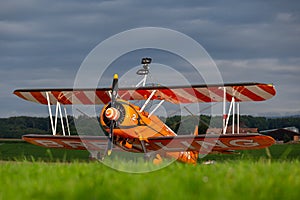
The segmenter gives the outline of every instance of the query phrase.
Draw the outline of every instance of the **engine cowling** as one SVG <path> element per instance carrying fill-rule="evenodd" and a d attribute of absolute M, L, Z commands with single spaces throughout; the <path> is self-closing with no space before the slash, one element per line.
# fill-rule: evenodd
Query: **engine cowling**
<path fill-rule="evenodd" d="M 166 126 L 157 116 L 153 115 L 149 117 L 148 112 L 144 111 L 140 112 L 140 107 L 132 104 L 127 101 L 122 100 L 118 99 L 115 103 L 113 109 L 110 104 L 105 105 L 100 115 L 100 123 L 105 133 L 109 133 L 110 129 L 110 124 L 115 121 L 114 133 L 117 138 L 121 139 L 121 138 L 125 139 L 129 138 L 134 139 L 145 138 L 159 136 L 171 136 L 176 134 Z"/>
<path fill-rule="evenodd" d="M 100 115 L 100 121 L 102 126 L 105 126 L 110 127 L 111 120 L 113 120 L 117 122 L 117 124 L 121 124 L 124 120 L 126 113 L 124 106 L 119 102 L 115 102 L 115 107 L 111 107 L 111 104 L 107 104 L 106 107 L 105 105 Z"/>

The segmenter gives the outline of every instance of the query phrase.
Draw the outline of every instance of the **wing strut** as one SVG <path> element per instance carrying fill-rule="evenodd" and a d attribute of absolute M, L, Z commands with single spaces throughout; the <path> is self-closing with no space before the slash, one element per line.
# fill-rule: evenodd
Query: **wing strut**
<path fill-rule="evenodd" d="M 232 134 L 235 134 L 235 114 L 237 113 L 237 133 L 238 135 L 240 131 L 239 126 L 240 116 L 240 110 L 239 103 L 236 103 L 234 98 L 233 96 L 229 107 L 229 109 L 228 114 L 223 114 L 223 120 L 225 120 L 224 126 L 223 129 L 223 134 L 226 134 L 227 129 L 231 112 L 232 110 Z M 223 108 L 225 107 L 223 104 Z M 236 108 L 237 112 L 235 111 Z"/>
<path fill-rule="evenodd" d="M 240 106 L 238 102 L 237 105 L 237 134 L 239 134 L 239 130 L 240 132 L 239 128 L 240 129 L 239 125 L 240 127 Z"/>
<path fill-rule="evenodd" d="M 56 104 L 55 115 L 55 120 L 53 123 L 53 117 L 51 107 L 51 103 L 50 99 L 49 92 L 46 92 L 46 96 L 48 108 L 50 119 L 51 124 L 52 132 L 53 135 L 57 135 L 57 124 L 58 116 L 60 117 L 62 130 L 64 136 L 66 135 L 65 130 L 66 129 L 65 127 L 63 118 L 65 118 L 67 127 L 68 134 L 69 136 L 71 135 L 70 132 L 69 124 L 67 114 L 66 108 L 64 106 L 64 112 L 65 116 L 63 116 L 61 108 L 61 105 L 58 100 Z M 58 114 L 59 111 L 59 116 Z"/>
<path fill-rule="evenodd" d="M 226 87 L 223 87 L 223 134 L 227 133 L 226 132 L 226 130 L 224 133 L 226 121 L 227 116 L 226 113 Z"/>
<path fill-rule="evenodd" d="M 153 96 L 156 92 L 156 90 L 153 90 L 152 92 L 142 107 L 139 112 L 143 112 L 143 111 L 150 101 Z"/>

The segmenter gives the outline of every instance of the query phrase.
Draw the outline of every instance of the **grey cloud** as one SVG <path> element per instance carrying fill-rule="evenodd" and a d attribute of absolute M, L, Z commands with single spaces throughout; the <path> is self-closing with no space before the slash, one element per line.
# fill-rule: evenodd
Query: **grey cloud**
<path fill-rule="evenodd" d="M 170 28 L 186 34 L 199 42 L 218 63 L 221 72 L 226 82 L 254 80 L 259 81 L 276 82 L 279 89 L 278 100 L 275 104 L 274 110 L 287 110 L 293 108 L 299 97 L 295 94 L 298 90 L 293 86 L 298 85 L 298 70 L 300 43 L 299 37 L 300 33 L 300 4 L 296 1 L 241 1 L 237 0 L 200 2 L 196 1 L 149 1 L 127 0 L 105 1 L 88 0 L 83 2 L 78 0 L 70 1 L 29 0 L 25 1 L 10 0 L 1 2 L 0 13 L 0 51 L 1 105 L 5 105 L 9 102 L 17 102 L 14 97 L 4 98 L 5 94 L 10 94 L 15 87 L 36 86 L 55 87 L 61 85 L 71 85 L 78 68 L 85 57 L 98 43 L 111 36 L 127 29 L 146 26 L 156 26 Z M 178 61 L 168 61 L 168 55 L 150 54 L 162 62 L 170 65 L 187 67 L 185 63 Z M 123 66 L 136 66 L 139 62 L 139 57 L 137 61 L 132 59 L 122 61 Z M 20 108 L 20 113 L 30 112 L 30 108 L 24 110 Z M 8 114 L 12 104 L 4 108 Z M 193 74 L 188 70 L 184 69 L 183 72 Z M 281 106 L 283 101 L 286 106 Z M 142 53 L 135 56 L 143 56 Z"/>
<path fill-rule="evenodd" d="M 217 64 L 223 76 L 224 81 L 239 82 L 243 81 L 256 82 L 270 83 L 274 85 L 277 91 L 277 95 L 267 102 L 257 104 L 251 103 L 252 104 L 245 103 L 243 107 L 243 111 L 252 114 L 256 112 L 260 113 L 267 112 L 272 113 L 277 112 L 277 114 L 281 113 L 292 113 L 299 112 L 300 103 L 299 101 L 300 97 L 299 88 L 299 82 L 300 72 L 299 63 L 300 59 L 288 59 L 284 61 L 284 62 L 278 59 L 252 59 L 248 60 L 218 60 Z"/>

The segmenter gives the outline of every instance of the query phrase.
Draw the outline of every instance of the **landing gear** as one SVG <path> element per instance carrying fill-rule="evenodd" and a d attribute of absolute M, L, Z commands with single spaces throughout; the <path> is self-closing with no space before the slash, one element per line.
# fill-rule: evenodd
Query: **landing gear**
<path fill-rule="evenodd" d="M 104 155 L 102 154 L 100 153 L 102 152 L 96 151 L 90 151 L 89 159 L 92 161 L 101 160 L 105 159 L 104 158 Z"/>
<path fill-rule="evenodd" d="M 90 151 L 89 159 L 92 161 L 97 161 L 95 160 L 102 161 L 103 161 L 105 157 L 106 154 L 104 153 L 99 152 L 101 151 Z"/>
<path fill-rule="evenodd" d="M 151 153 L 144 153 L 144 161 L 148 162 L 152 160 L 153 156 L 153 154 Z"/>
<path fill-rule="evenodd" d="M 151 158 L 151 153 L 147 153 L 147 150 L 145 145 L 145 141 L 141 139 L 140 140 L 140 144 L 141 142 L 142 149 L 144 153 L 144 159 L 145 161 L 149 161 Z"/>

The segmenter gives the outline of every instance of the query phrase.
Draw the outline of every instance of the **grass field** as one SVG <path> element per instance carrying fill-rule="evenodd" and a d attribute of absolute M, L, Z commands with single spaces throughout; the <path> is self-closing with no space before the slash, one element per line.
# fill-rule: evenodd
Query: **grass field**
<path fill-rule="evenodd" d="M 300 145 L 296 144 L 284 145 L 274 145 L 268 151 L 264 150 L 248 151 L 238 155 L 209 155 L 201 160 L 216 160 L 214 165 L 201 165 L 193 166 L 175 162 L 164 168 L 150 173 L 138 174 L 119 172 L 97 162 L 88 162 L 88 153 L 84 151 L 49 150 L 24 143 L 9 142 L 0 144 L 0 178 L 0 199 L 127 199 L 252 199 L 300 199 Z M 119 167 L 135 169 L 145 165 L 153 165 L 149 163 L 135 163 L 127 161 L 118 162 Z"/>
<path fill-rule="evenodd" d="M 53 161 L 59 161 L 63 162 L 72 161 L 88 161 L 89 152 L 85 151 L 78 151 L 59 149 L 48 149 L 30 144 L 26 142 L 17 142 L 11 141 L 13 142 L 0 142 L 0 160 L 13 161 L 46 161 L 44 162 Z"/>

